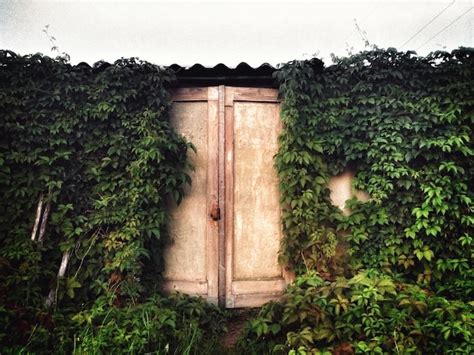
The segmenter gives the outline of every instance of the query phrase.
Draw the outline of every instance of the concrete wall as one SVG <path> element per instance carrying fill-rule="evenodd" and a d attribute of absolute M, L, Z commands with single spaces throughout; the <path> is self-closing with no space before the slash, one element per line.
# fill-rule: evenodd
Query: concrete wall
<path fill-rule="evenodd" d="M 345 202 L 355 196 L 358 200 L 362 201 L 366 201 L 371 197 L 365 191 L 355 190 L 352 186 L 355 174 L 354 171 L 347 170 L 342 173 L 338 175 L 331 178 L 328 184 L 329 189 L 331 190 L 330 197 L 332 201 L 333 205 L 337 206 L 342 210 L 344 214 L 349 215 L 351 211 L 345 206 Z"/>

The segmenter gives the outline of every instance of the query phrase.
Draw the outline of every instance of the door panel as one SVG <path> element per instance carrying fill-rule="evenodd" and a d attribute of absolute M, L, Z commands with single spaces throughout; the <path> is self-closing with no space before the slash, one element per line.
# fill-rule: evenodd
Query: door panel
<path fill-rule="evenodd" d="M 217 201 L 217 104 L 216 100 L 209 100 L 209 92 L 213 91 L 206 89 L 198 91 L 193 88 L 192 92 L 185 91 L 175 98 L 171 115 L 171 123 L 175 130 L 196 146 L 196 153 L 190 149 L 188 153 L 188 158 L 195 170 L 189 172 L 193 184 L 187 188 L 185 197 L 179 206 L 170 203 L 170 218 L 168 228 L 172 243 L 165 252 L 165 290 L 177 290 L 190 294 L 203 296 L 213 303 L 217 303 L 217 242 L 218 222 L 210 218 L 210 210 Z"/>
<path fill-rule="evenodd" d="M 281 267 L 277 260 L 279 242 L 281 237 L 278 180 L 273 164 L 273 157 L 279 148 L 277 142 L 280 129 L 279 118 L 279 103 L 244 102 L 235 102 L 234 107 L 234 212 L 233 221 L 234 235 L 233 250 L 234 260 L 233 280 L 251 280 L 281 277 Z"/>
<path fill-rule="evenodd" d="M 185 193 L 186 197 L 178 208 L 173 206 L 170 216 L 169 233 L 173 243 L 166 255 L 166 269 L 165 277 L 171 279 L 193 281 L 206 281 L 206 260 L 201 256 L 206 255 L 207 212 L 202 207 L 207 205 L 207 172 L 208 164 L 207 119 L 207 102 L 178 102 L 174 104 L 171 116 L 171 121 L 173 128 L 196 146 L 197 154 L 190 150 L 188 157 L 191 164 L 195 167 L 194 171 L 189 172 L 192 180 L 192 187 L 187 187 Z"/>
<path fill-rule="evenodd" d="M 280 108 L 277 90 L 270 89 L 238 88 L 227 87 L 225 91 L 226 112 L 225 116 L 226 130 L 225 154 L 226 158 L 225 172 L 226 210 L 225 228 L 226 248 L 226 288 L 225 303 L 227 308 L 240 307 L 255 307 L 280 297 L 291 276 L 278 262 L 278 253 L 282 235 L 280 218 L 279 183 L 273 159 L 278 150 L 278 137 L 281 131 Z"/>

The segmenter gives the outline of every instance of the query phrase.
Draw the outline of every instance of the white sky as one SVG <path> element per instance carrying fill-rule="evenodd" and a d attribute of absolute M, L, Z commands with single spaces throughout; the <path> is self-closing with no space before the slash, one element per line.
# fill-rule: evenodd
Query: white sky
<path fill-rule="evenodd" d="M 462 46 L 473 46 L 474 0 L 414 1 L 330 1 L 276 2 L 266 1 L 256 2 L 244 1 L 236 2 L 220 1 L 216 2 L 116 1 L 13 1 L 0 0 L 0 49 L 10 49 L 21 54 L 41 52 L 52 56 L 50 41 L 42 30 L 48 24 L 50 34 L 56 37 L 59 49 L 69 54 L 73 63 L 84 61 L 91 63 L 102 59 L 110 62 L 121 57 L 137 57 L 157 64 L 168 65 L 174 63 L 187 66 L 198 62 L 209 67 L 221 62 L 233 67 L 243 61 L 255 66 L 265 62 L 276 64 L 294 59 L 308 58 L 315 54 L 329 63 L 329 54 L 344 55 L 351 46 L 357 51 L 364 48 L 364 43 L 355 25 L 354 18 L 365 33 L 369 41 L 381 47 L 395 47 L 399 49 L 414 49 L 421 55 L 440 48 L 448 50 Z M 431 21 L 433 21 L 404 46 L 400 46 Z"/>

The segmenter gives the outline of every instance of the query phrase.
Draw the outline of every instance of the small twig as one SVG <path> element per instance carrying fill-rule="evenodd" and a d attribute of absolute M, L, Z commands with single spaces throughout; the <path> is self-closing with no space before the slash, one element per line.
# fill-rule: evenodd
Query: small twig
<path fill-rule="evenodd" d="M 61 52 L 58 45 L 56 41 L 57 41 L 55 37 L 50 34 L 49 29 L 49 24 L 48 24 L 46 25 L 45 25 L 42 31 L 47 36 L 50 43 L 52 47 L 51 46 L 51 51 L 57 53 L 59 57 L 60 57 L 68 61 L 70 60 L 70 55 L 65 52 Z"/>
<path fill-rule="evenodd" d="M 21 349 L 20 353 L 23 353 L 23 350 L 27 349 L 32 341 L 33 340 L 33 336 L 38 328 L 39 324 L 35 324 L 35 325 L 28 338 L 26 345 Z"/>
<path fill-rule="evenodd" d="M 81 259 L 79 266 L 74 276 L 76 278 L 83 264 L 85 257 L 87 256 L 95 242 L 96 239 L 100 231 L 100 227 L 94 234 L 91 239 L 91 241 L 89 247 L 86 252 Z"/>
<path fill-rule="evenodd" d="M 44 198 L 43 194 L 40 194 L 40 196 L 37 207 L 35 220 L 31 236 L 31 240 L 34 241 L 35 241 L 38 228 L 40 222 L 42 209 L 43 203 L 43 198 Z"/>
<path fill-rule="evenodd" d="M 306 268 L 306 273 L 310 272 L 309 271 L 309 268 L 305 257 L 303 252 L 301 252 L 301 257 L 302 255 L 303 262 Z"/>

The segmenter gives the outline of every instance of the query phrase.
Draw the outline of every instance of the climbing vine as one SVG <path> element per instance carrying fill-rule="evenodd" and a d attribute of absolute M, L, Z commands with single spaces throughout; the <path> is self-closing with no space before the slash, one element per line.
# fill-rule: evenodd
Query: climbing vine
<path fill-rule="evenodd" d="M 155 245 L 164 245 L 166 238 L 163 234 L 166 219 L 165 199 L 169 194 L 177 200 L 182 196 L 182 187 L 190 178 L 185 174 L 187 143 L 172 130 L 168 123 L 169 99 L 164 86 L 170 79 L 170 73 L 150 64 L 133 60 L 120 60 L 107 67 L 73 66 L 38 55 L 24 58 L 5 51 L 1 53 L 1 92 L 0 105 L 2 113 L 1 162 L 2 203 L 1 208 L 2 260 L 5 265 L 5 284 L 17 285 L 3 295 L 28 302 L 32 297 L 40 301 L 45 290 L 32 289 L 32 276 L 43 278 L 42 287 L 49 287 L 51 273 L 59 268 L 62 254 L 68 255 L 68 274 L 65 280 L 67 293 L 71 298 L 84 279 L 94 280 L 87 292 L 98 293 L 120 283 L 120 292 L 133 298 L 139 295 L 142 263 L 152 257 L 150 250 Z M 38 210 L 40 218 L 44 235 L 34 235 L 35 215 Z M 32 272 L 32 268 L 40 268 L 41 272 Z"/>
<path fill-rule="evenodd" d="M 133 58 L 118 60 L 114 64 L 98 63 L 92 67 L 85 65 L 72 66 L 63 58 L 52 59 L 41 55 L 20 56 L 10 51 L 0 51 L 0 186 L 2 198 L 0 205 L 0 339 L 13 348 L 34 344 L 44 337 L 43 348 L 59 340 L 45 336 L 53 329 L 60 334 L 61 352 L 66 351 L 73 342 L 75 327 L 72 320 L 91 326 L 93 321 L 111 331 L 123 331 L 136 303 L 156 292 L 162 266 L 163 249 L 167 242 L 166 223 L 169 204 L 182 198 L 184 185 L 191 182 L 187 172 L 186 153 L 191 144 L 175 133 L 169 123 L 170 100 L 166 86 L 174 76 L 171 71 Z M 179 306 L 156 297 L 136 313 L 145 312 L 152 318 L 168 312 L 166 319 L 153 321 L 153 327 L 163 327 L 162 347 L 170 336 L 164 329 L 189 326 L 174 319 L 199 319 L 203 313 L 177 316 Z M 106 322 L 108 315 L 115 307 L 123 307 L 123 321 L 118 325 Z M 147 338 L 145 328 L 139 341 L 144 351 L 158 338 Z M 128 321 L 136 323 L 137 331 L 144 323 L 132 317 Z M 86 324 L 80 316 L 72 317 L 77 313 L 88 314 Z M 100 346 L 113 350 L 114 342 Z M 90 341 L 97 327 L 90 333 L 84 333 Z M 194 303 L 197 308 L 208 307 L 203 303 Z M 120 349 L 119 342 L 116 338 L 115 349 Z M 7 337 L 11 331 L 16 336 Z"/>
<path fill-rule="evenodd" d="M 451 53 L 437 52 L 427 57 L 418 57 L 409 52 L 400 52 L 391 49 L 371 51 L 340 60 L 334 65 L 322 70 L 310 62 L 290 62 L 276 74 L 281 84 L 281 91 L 284 98 L 283 118 L 286 128 L 280 139 L 281 146 L 277 161 L 281 182 L 284 211 L 283 221 L 286 235 L 283 257 L 287 261 L 293 261 L 300 272 L 307 267 L 331 274 L 343 274 L 342 268 L 376 267 L 390 273 L 400 273 L 410 280 L 433 286 L 452 296 L 472 296 L 472 273 L 473 197 L 472 182 L 474 177 L 472 132 L 474 92 L 473 85 L 474 58 L 472 49 L 459 49 Z M 331 204 L 327 185 L 329 178 L 346 170 L 355 171 L 354 189 L 366 191 L 371 197 L 366 203 L 354 199 L 348 202 L 351 214 L 347 217 Z M 345 245 L 350 258 L 337 258 L 341 243 Z M 466 284 L 457 287 L 453 282 Z"/>
<path fill-rule="evenodd" d="M 376 49 L 338 60 L 326 69 L 318 59 L 288 62 L 275 72 L 283 100 L 282 118 L 284 125 L 276 161 L 280 181 L 283 230 L 281 261 L 294 267 L 298 276 L 281 303 L 269 303 L 247 326 L 239 344 L 242 353 L 288 352 L 292 354 L 343 353 L 472 353 L 474 317 L 473 304 L 473 154 L 474 50 L 463 47 L 450 53 L 436 52 L 422 58 L 411 53 Z M 182 198 L 184 185 L 190 183 L 185 155 L 192 145 L 174 132 L 169 123 L 170 103 L 166 87 L 174 73 L 138 59 L 123 59 L 111 64 L 71 66 L 64 58 L 53 59 L 40 55 L 20 56 L 10 51 L 0 51 L 0 285 L 0 342 L 5 352 L 36 351 L 60 344 L 57 352 L 146 352 L 150 351 L 197 352 L 219 350 L 213 342 L 223 330 L 222 312 L 198 300 L 181 296 L 165 297 L 155 293 L 162 268 L 162 253 L 167 242 L 167 205 Z M 345 214 L 330 202 L 329 178 L 347 170 L 355 173 L 353 188 L 368 193 L 368 201 L 348 200 L 350 214 Z"/>
<path fill-rule="evenodd" d="M 472 130 L 474 118 L 474 50 L 462 47 L 452 52 L 435 52 L 423 58 L 412 52 L 375 49 L 345 58 L 337 58 L 335 64 L 324 69 L 320 60 L 288 62 L 275 73 L 283 99 L 282 117 L 285 127 L 280 139 L 280 149 L 276 159 L 280 182 L 284 234 L 281 261 L 294 266 L 298 276 L 295 284 L 290 287 L 283 304 L 269 305 L 249 325 L 241 340 L 242 350 L 257 349 L 261 352 L 282 351 L 294 354 L 321 353 L 472 353 L 474 317 L 472 300 L 474 293 L 473 249 L 474 221 L 474 175 Z M 345 203 L 351 214 L 345 214 L 332 204 L 328 184 L 331 177 L 349 171 L 354 173 L 353 191 L 364 191 L 370 196 L 366 202 L 354 197 Z M 419 310 L 415 311 L 405 308 L 409 304 Z M 447 308 L 451 310 L 449 318 L 444 313 Z"/>

